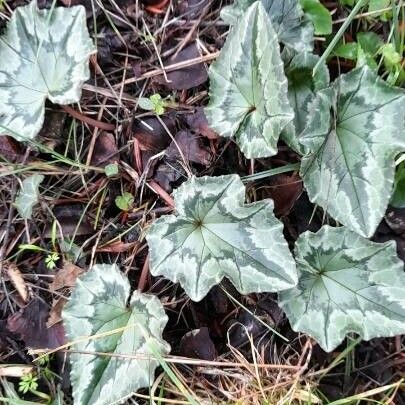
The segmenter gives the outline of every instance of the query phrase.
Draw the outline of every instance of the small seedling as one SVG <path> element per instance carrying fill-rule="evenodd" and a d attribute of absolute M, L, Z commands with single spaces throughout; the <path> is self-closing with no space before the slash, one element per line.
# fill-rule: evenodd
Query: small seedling
<path fill-rule="evenodd" d="M 119 168 L 117 164 L 115 163 L 111 164 L 106 165 L 104 169 L 106 176 L 110 178 L 113 177 L 117 176 L 119 173 Z"/>
<path fill-rule="evenodd" d="M 25 394 L 28 392 L 36 391 L 38 387 L 38 377 L 31 373 L 29 373 L 21 377 L 18 390 L 22 393 Z"/>
<path fill-rule="evenodd" d="M 117 207 L 123 211 L 129 211 L 129 210 L 132 206 L 134 202 L 134 198 L 132 194 L 127 192 L 124 192 L 121 196 L 117 196 L 115 200 L 115 203 Z"/>
<path fill-rule="evenodd" d="M 60 256 L 55 252 L 51 252 L 53 253 L 48 254 L 45 259 L 46 267 L 51 270 L 52 270 L 56 267 L 56 263 L 60 258 Z"/>
<path fill-rule="evenodd" d="M 168 105 L 166 101 L 160 96 L 161 95 L 157 93 L 152 95 L 148 98 L 141 97 L 138 101 L 138 105 L 143 109 L 149 111 L 153 111 L 156 115 L 160 115 L 164 114 L 165 110 L 165 108 Z"/>

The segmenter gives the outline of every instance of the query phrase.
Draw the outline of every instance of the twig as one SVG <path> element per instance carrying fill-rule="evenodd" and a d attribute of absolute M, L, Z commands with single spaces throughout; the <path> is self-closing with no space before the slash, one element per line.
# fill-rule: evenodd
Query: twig
<path fill-rule="evenodd" d="M 110 123 L 106 123 L 101 121 L 96 120 L 85 115 L 75 110 L 71 107 L 66 105 L 61 105 L 62 109 L 73 117 L 91 126 L 107 131 L 111 131 L 115 130 L 115 125 Z"/>

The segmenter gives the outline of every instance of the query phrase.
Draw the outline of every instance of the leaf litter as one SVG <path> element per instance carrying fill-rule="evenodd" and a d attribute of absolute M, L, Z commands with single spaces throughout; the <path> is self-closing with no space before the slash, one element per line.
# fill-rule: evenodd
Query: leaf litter
<path fill-rule="evenodd" d="M 130 2 L 62 2 L 67 7 L 78 4 L 85 5 L 89 34 L 97 40 L 98 56 L 90 62 L 91 75 L 74 116 L 63 112 L 50 127 L 43 127 L 37 140 L 47 148 L 19 143 L 8 137 L 0 137 L 1 173 L 8 171 L 14 174 L 1 177 L 1 204 L 0 242 L 5 245 L 0 262 L 5 258 L 17 264 L 19 272 L 10 274 L 5 264 L 2 269 L 0 343 L 2 363 L 32 362 L 26 348 L 54 348 L 66 343 L 61 313 L 77 277 L 93 263 L 118 263 L 134 291 L 145 276 L 147 291 L 160 299 L 169 318 L 163 337 L 172 347 L 172 354 L 198 360 L 196 364 L 169 363 L 197 398 L 235 402 L 244 397 L 246 403 L 259 403 L 263 395 L 253 386 L 272 387 L 275 401 L 288 396 L 294 403 L 308 395 L 308 385 L 327 396 L 330 401 L 396 382 L 401 375 L 402 338 L 379 338 L 356 344 L 348 356 L 333 369 L 334 376 L 329 377 L 328 368 L 352 342 L 351 337 L 329 355 L 304 336 L 294 332 L 279 308 L 274 294 L 240 294 L 225 279 L 220 287 L 214 287 L 200 303 L 190 302 L 180 287 L 163 278 L 152 276 L 149 271 L 144 235 L 154 219 L 173 211 L 169 194 L 194 174 L 199 177 L 224 175 L 237 172 L 242 176 L 273 169 L 298 160 L 297 154 L 279 141 L 277 149 L 283 153 L 269 158 L 245 159 L 232 140 L 220 138 L 208 122 L 204 110 L 208 100 L 208 68 L 223 45 L 229 28 L 219 18 L 219 2 L 186 0 L 177 2 L 148 1 Z M 333 218 L 309 201 L 299 173 L 279 174 L 249 183 L 246 193 L 247 203 L 272 197 L 276 216 L 282 220 L 288 244 L 292 248 L 300 234 L 309 228 L 315 233 L 326 222 L 335 225 Z M 45 175 L 40 190 L 40 204 L 33 205 L 31 221 L 16 217 L 11 190 L 19 187 L 16 176 L 22 179 L 34 174 Z M 395 239 L 399 257 L 404 257 L 403 228 L 404 210 L 389 208 L 372 239 L 380 243 Z M 137 97 L 147 97 L 158 93 L 169 105 L 161 117 L 135 108 Z M 170 400 L 186 399 L 184 392 L 166 373 L 159 381 L 159 389 Z M 62 257 L 54 271 L 45 266 L 46 253 L 40 251 L 18 252 L 18 245 L 32 243 L 49 252 L 58 252 Z M 126 192 L 134 196 L 134 202 L 127 213 L 120 213 L 114 202 L 116 197 Z M 346 73 L 352 65 L 333 57 L 328 63 L 332 81 L 336 79 L 338 68 Z M 335 2 L 326 5 L 336 19 L 346 17 L 347 9 Z M 138 392 L 137 402 L 146 403 L 159 392 L 145 389 Z M 119 171 L 117 176 L 105 180 L 104 167 L 111 163 L 117 164 Z M 92 125 L 90 119 L 108 124 L 111 130 L 103 131 Z M 288 343 L 268 330 L 259 319 L 289 339 Z M 387 22 L 380 22 L 372 28 L 381 35 L 387 27 Z M 44 114 L 48 120 L 55 106 L 47 102 Z M 314 54 L 322 55 L 323 43 L 315 41 Z M 299 375 L 284 369 L 283 365 L 299 366 Z M 354 23 L 346 37 L 358 38 Z M 8 1 L 7 14 L 18 5 L 18 1 Z M 41 389 L 47 391 L 46 379 L 40 376 Z M 236 301 L 232 300 L 220 289 L 224 286 Z M 381 393 L 372 397 L 381 400 L 389 397 Z M 395 386 L 388 395 L 400 396 Z M 69 397 L 69 386 L 65 383 L 64 394 Z M 311 356 L 306 357 L 308 345 L 312 346 Z M 171 65 L 165 73 L 161 66 Z M 19 175 L 20 167 L 28 172 Z"/>

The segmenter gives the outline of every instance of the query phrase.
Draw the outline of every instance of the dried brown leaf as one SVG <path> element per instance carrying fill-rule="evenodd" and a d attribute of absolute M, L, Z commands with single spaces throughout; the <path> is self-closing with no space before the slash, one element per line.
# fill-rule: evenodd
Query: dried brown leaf
<path fill-rule="evenodd" d="M 28 301 L 28 289 L 23 277 L 22 274 L 19 269 L 15 264 L 11 263 L 6 263 L 4 267 L 5 270 L 8 276 L 10 281 L 16 289 L 22 299 L 25 303 Z"/>

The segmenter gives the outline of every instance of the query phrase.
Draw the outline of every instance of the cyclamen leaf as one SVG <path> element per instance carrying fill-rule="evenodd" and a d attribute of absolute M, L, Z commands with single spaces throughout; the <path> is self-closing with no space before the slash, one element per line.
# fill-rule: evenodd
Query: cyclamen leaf
<path fill-rule="evenodd" d="M 395 241 L 381 244 L 372 242 L 343 227 L 337 228 L 324 226 L 316 233 L 306 232 L 300 236 L 296 243 L 295 256 L 299 273 L 299 282 L 297 287 L 279 294 L 279 303 L 285 312 L 294 330 L 304 332 L 315 338 L 322 348 L 329 352 L 336 348 L 349 332 L 355 332 L 366 340 L 376 337 L 388 337 L 405 333 L 405 274 L 403 270 L 403 263 L 396 255 Z"/>
<path fill-rule="evenodd" d="M 174 193 L 177 215 L 163 216 L 153 223 L 146 237 L 149 245 L 151 273 L 155 276 L 162 275 L 174 282 L 179 282 L 189 297 L 195 301 L 200 301 L 214 285 L 219 283 L 226 276 L 242 294 L 267 291 L 271 292 L 283 290 L 294 286 L 297 280 L 294 261 L 282 233 L 282 224 L 274 217 L 272 200 L 267 200 L 244 205 L 245 188 L 237 174 L 227 176 L 193 178 L 182 184 Z"/>
<path fill-rule="evenodd" d="M 321 206 L 335 219 L 361 235 L 368 237 L 372 236 L 385 212 L 392 193 L 395 169 L 394 158 L 401 150 L 405 150 L 405 111 L 403 107 L 405 97 L 402 89 L 389 86 L 366 66 L 339 77 L 330 88 L 318 92 L 317 97 L 309 107 L 307 126 L 299 140 L 302 145 L 310 151 L 303 158 L 301 166 L 301 176 L 311 201 Z"/>
<path fill-rule="evenodd" d="M 321 64 L 313 77 L 313 69 L 320 58 L 313 54 L 305 52 L 298 54 L 292 52 L 284 51 L 282 55 L 286 66 L 285 71 L 288 81 L 288 95 L 289 101 L 294 110 L 294 121 L 288 124 L 282 133 L 282 138 L 292 149 L 301 154 L 305 154 L 305 147 L 299 143 L 299 138 L 305 127 L 308 114 L 308 106 L 313 101 L 316 96 L 316 92 L 328 86 L 329 84 L 329 72 L 325 63 Z"/>
<path fill-rule="evenodd" d="M 64 309 L 62 315 L 68 340 L 75 343 L 72 348 L 79 353 L 71 353 L 71 379 L 74 400 L 76 405 L 99 404 L 110 404 L 118 401 L 142 387 L 149 387 L 154 379 L 154 370 L 160 364 L 153 353 L 163 355 L 169 352 L 170 347 L 162 338 L 162 332 L 168 319 L 159 300 L 154 296 L 144 294 L 134 291 L 127 307 L 127 302 L 130 295 L 130 286 L 128 280 L 120 272 L 116 265 L 95 265 L 95 266 L 78 279 L 69 302 Z M 107 352 L 113 356 L 83 354 L 79 352 Z M 118 356 L 121 354 L 135 356 L 131 359 Z"/>
<path fill-rule="evenodd" d="M 53 103 L 68 104 L 80 101 L 82 84 L 89 78 L 89 71 L 88 62 L 90 54 L 95 51 L 86 26 L 86 15 L 84 7 L 80 6 L 67 8 L 57 7 L 50 10 L 39 10 L 35 0 L 28 5 L 16 9 L 8 25 L 5 35 L 0 38 L 0 135 L 10 135 L 18 140 L 25 140 L 34 138 L 41 128 L 44 121 L 45 101 L 48 97 Z"/>
<path fill-rule="evenodd" d="M 230 33 L 218 59 L 211 65 L 209 73 L 210 83 L 210 102 L 205 111 L 210 127 L 220 135 L 227 137 L 235 136 L 237 143 L 247 158 L 253 158 L 271 156 L 277 153 L 277 142 L 281 131 L 293 118 L 293 112 L 289 104 L 287 96 L 287 80 L 285 76 L 276 35 L 268 16 L 260 2 L 256 2 L 245 13 L 238 24 Z"/>
<path fill-rule="evenodd" d="M 32 210 L 35 204 L 37 204 L 39 196 L 39 186 L 44 179 L 44 175 L 33 174 L 35 175 L 30 176 L 23 180 L 21 188 L 15 200 L 14 204 L 18 212 L 22 218 L 27 219 L 31 219 L 32 214 Z"/>
<path fill-rule="evenodd" d="M 313 47 L 313 35 L 314 31 L 312 23 L 304 14 L 298 0 L 259 0 L 268 14 L 275 30 L 279 41 L 286 46 L 299 52 L 304 51 L 312 51 Z M 237 26 L 244 13 L 257 0 L 235 0 L 232 5 L 225 7 L 221 10 L 221 18 L 228 24 Z"/>

